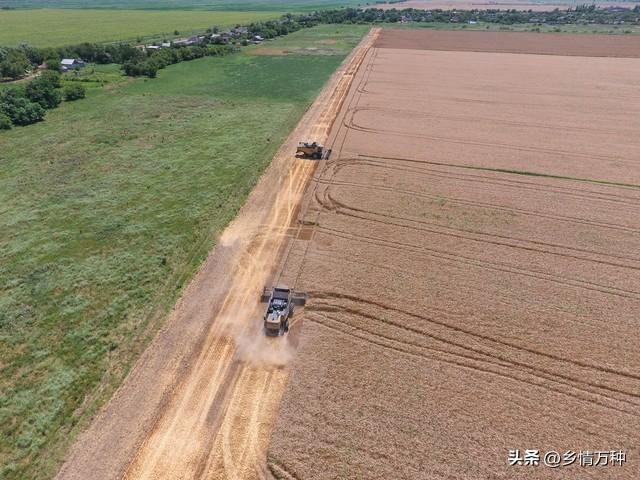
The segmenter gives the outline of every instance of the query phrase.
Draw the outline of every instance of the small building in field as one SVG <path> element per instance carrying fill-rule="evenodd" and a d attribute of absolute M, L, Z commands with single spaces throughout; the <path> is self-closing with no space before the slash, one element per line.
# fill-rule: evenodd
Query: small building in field
<path fill-rule="evenodd" d="M 66 59 L 62 59 L 60 63 L 62 71 L 75 70 L 82 68 L 84 68 L 86 65 L 84 61 L 80 59 L 72 59 L 64 58 Z"/>

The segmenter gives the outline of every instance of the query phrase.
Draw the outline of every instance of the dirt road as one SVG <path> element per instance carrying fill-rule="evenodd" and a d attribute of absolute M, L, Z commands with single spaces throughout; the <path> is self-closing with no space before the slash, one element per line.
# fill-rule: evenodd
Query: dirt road
<path fill-rule="evenodd" d="M 159 334 L 116 395 L 77 443 L 57 479 L 169 479 L 210 478 L 247 479 L 264 477 L 266 447 L 288 376 L 288 363 L 293 353 L 289 337 L 268 340 L 261 332 L 261 311 L 257 300 L 262 287 L 273 282 L 287 282 L 293 287 L 294 279 L 281 277 L 283 266 L 289 261 L 287 246 L 292 237 L 304 234 L 304 228 L 297 223 L 300 200 L 317 163 L 295 159 L 292 154 L 300 137 L 324 141 L 342 104 L 355 73 L 378 33 L 373 30 L 343 63 L 279 152 L 238 217 L 224 233 L 219 243 L 176 307 L 165 330 Z"/>

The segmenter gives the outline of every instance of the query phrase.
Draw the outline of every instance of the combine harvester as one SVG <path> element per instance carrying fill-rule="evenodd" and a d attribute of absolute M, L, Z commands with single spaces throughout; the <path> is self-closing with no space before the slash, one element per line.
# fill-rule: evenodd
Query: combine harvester
<path fill-rule="evenodd" d="M 274 287 L 270 289 L 265 288 L 261 297 L 261 302 L 268 302 L 267 308 L 264 317 L 264 331 L 267 336 L 281 336 L 289 330 L 289 319 L 293 314 L 295 305 L 304 305 L 306 302 L 307 294 L 300 292 L 295 292 L 294 290 L 284 287 Z"/>
<path fill-rule="evenodd" d="M 296 155 L 301 154 L 302 158 L 321 159 L 328 159 L 328 158 L 332 150 L 327 150 L 325 155 L 324 147 L 320 144 L 314 141 L 312 142 L 299 142 L 296 152 Z"/>

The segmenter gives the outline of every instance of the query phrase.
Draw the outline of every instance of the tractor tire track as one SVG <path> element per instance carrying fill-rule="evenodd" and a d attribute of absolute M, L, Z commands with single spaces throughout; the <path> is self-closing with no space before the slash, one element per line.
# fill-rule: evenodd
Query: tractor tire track
<path fill-rule="evenodd" d="M 599 259 L 583 255 L 563 253 L 537 247 L 548 247 L 567 250 L 578 253 L 595 255 L 634 262 L 640 262 L 640 258 L 629 257 L 564 245 L 521 238 L 484 232 L 477 230 L 464 229 L 444 226 L 439 224 L 408 217 L 391 215 L 358 208 L 337 200 L 328 192 L 325 201 L 329 209 L 336 214 L 399 227 L 481 243 L 503 246 L 552 255 L 602 264 L 615 267 L 636 270 L 640 270 L 640 265 L 632 265 Z M 408 225 L 401 221 L 420 224 L 420 226 Z M 464 233 L 489 238 L 478 238 Z M 509 240 L 522 243 L 509 243 Z M 384 217 L 384 221 L 375 217 Z"/>
<path fill-rule="evenodd" d="M 548 383 L 540 383 L 519 377 L 510 372 L 506 373 L 452 359 L 417 353 L 401 346 L 403 343 L 394 338 L 378 334 L 372 334 L 368 330 L 350 325 L 351 330 L 345 329 L 340 321 L 319 315 L 312 314 L 309 318 L 313 322 L 336 332 L 382 348 L 424 360 L 440 362 L 459 368 L 465 369 L 471 372 L 495 376 L 510 381 L 515 381 L 533 387 L 542 389 L 566 397 L 594 405 L 633 417 L 639 416 L 637 411 L 629 411 L 598 399 L 574 393 L 563 388 L 557 387 Z M 593 424 L 598 429 L 606 429 L 607 425 Z"/>
<path fill-rule="evenodd" d="M 519 275 L 556 283 L 565 287 L 578 288 L 635 300 L 640 300 L 640 292 L 604 285 L 579 279 L 569 278 L 559 275 L 518 267 L 502 262 L 493 262 L 464 255 L 451 253 L 447 251 L 396 241 L 386 240 L 367 235 L 351 233 L 346 231 L 320 225 L 315 228 L 321 231 L 337 237 L 390 248 L 433 258 L 447 262 L 455 262 L 482 269 Z"/>
<path fill-rule="evenodd" d="M 463 198 L 426 193 L 415 190 L 404 189 L 369 183 L 369 184 L 347 181 L 318 179 L 317 182 L 324 185 L 351 187 L 366 190 L 401 195 L 438 201 L 444 200 L 452 204 L 469 206 L 484 209 L 511 213 L 526 216 L 531 216 L 564 222 L 591 226 L 600 228 L 633 233 L 640 233 L 640 229 L 618 224 L 589 220 L 584 218 L 554 214 L 520 208 L 501 206 L 501 205 L 478 201 L 467 200 Z"/>
<path fill-rule="evenodd" d="M 407 133 L 365 127 L 358 124 L 354 121 L 353 116 L 350 117 L 344 121 L 344 126 L 349 129 L 363 132 L 372 135 L 380 135 L 413 138 L 428 140 L 435 143 L 439 142 L 460 145 L 469 145 L 492 149 L 511 150 L 517 152 L 524 152 L 556 156 L 565 159 L 575 158 L 580 159 L 611 161 L 618 163 L 627 164 L 633 167 L 637 167 L 640 162 L 636 160 L 630 160 L 622 157 L 600 154 L 592 154 L 583 153 L 567 150 L 511 144 L 499 142 L 486 142 L 469 140 L 465 140 L 461 138 Z"/>
<path fill-rule="evenodd" d="M 430 317 L 392 306 L 390 304 L 363 298 L 362 296 L 358 296 L 332 291 L 313 291 L 313 298 L 321 301 L 327 299 L 339 299 L 372 306 L 379 309 L 407 316 L 423 322 L 432 323 L 451 330 L 457 334 L 465 334 L 501 347 L 505 347 L 541 356 L 556 361 L 568 363 L 578 367 L 594 370 L 609 374 L 617 375 L 635 381 L 640 381 L 640 375 L 638 374 L 587 363 L 555 355 L 545 352 L 535 350 L 506 341 L 502 341 L 490 336 L 477 333 Z M 640 392 L 620 392 L 630 396 L 640 398 Z M 406 327 L 400 325 L 401 329 Z M 419 333 L 419 330 L 413 333 Z M 309 310 L 313 311 L 313 307 Z"/>
<path fill-rule="evenodd" d="M 318 258 L 325 263 L 332 263 L 338 265 L 346 263 L 356 265 L 363 265 L 387 272 L 391 271 L 397 274 L 401 274 L 417 278 L 425 282 L 431 279 L 424 273 L 383 263 L 378 263 L 366 261 L 361 258 L 354 260 L 350 257 L 342 255 L 337 251 L 327 251 L 319 249 L 314 249 L 308 256 Z M 501 304 L 511 306 L 515 309 L 524 309 L 523 302 L 528 309 L 537 309 L 542 314 L 543 310 L 540 310 L 541 304 L 520 295 L 513 294 L 510 296 L 505 293 L 492 290 L 488 293 L 483 285 L 478 285 L 475 283 L 469 283 L 464 285 L 466 291 L 472 291 L 477 293 L 482 296 L 492 295 L 497 299 L 501 299 Z M 602 328 L 604 322 L 591 322 L 578 315 L 573 311 L 564 307 L 562 304 L 549 306 L 547 303 L 545 307 L 562 313 L 565 318 L 570 316 L 570 321 L 577 325 Z M 432 305 L 430 309 L 448 317 L 456 316 L 462 317 L 466 314 L 456 312 L 450 309 L 444 310 Z M 461 268 L 459 272 L 464 272 L 467 270 Z"/>

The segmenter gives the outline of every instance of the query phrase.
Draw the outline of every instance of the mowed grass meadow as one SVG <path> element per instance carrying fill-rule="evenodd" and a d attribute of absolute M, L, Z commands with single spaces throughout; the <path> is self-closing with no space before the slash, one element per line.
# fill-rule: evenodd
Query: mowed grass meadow
<path fill-rule="evenodd" d="M 214 26 L 224 28 L 232 27 L 238 24 L 246 24 L 256 21 L 277 18 L 280 14 L 276 12 L 230 12 L 163 10 L 113 10 L 36 9 L 32 10 L 0 10 L 0 45 L 15 46 L 22 43 L 42 47 L 55 47 L 86 42 L 134 41 L 148 37 L 175 37 L 174 31 L 178 30 L 182 36 Z"/>
<path fill-rule="evenodd" d="M 101 81 L 88 90 L 88 97 L 48 112 L 45 122 L 0 133 L 0 477 L 4 480 L 44 479 L 52 477 L 73 439 L 103 402 L 111 395 L 160 326 L 172 305 L 246 198 L 274 154 L 323 85 L 367 28 L 341 26 L 317 28 L 317 37 L 324 41 L 331 27 L 338 47 L 331 55 L 251 55 L 247 52 L 220 58 L 207 58 L 166 67 L 155 80 L 121 78 L 116 66 L 87 67 L 85 76 Z M 285 40 L 293 46 L 296 36 L 307 46 L 314 29 L 293 34 Z M 277 48 L 279 40 L 268 42 Z"/>
<path fill-rule="evenodd" d="M 257 45 L 247 47 L 246 52 L 253 55 L 301 54 L 322 55 L 342 55 L 351 50 L 371 27 L 367 25 L 319 25 L 313 28 L 301 30 L 292 35 L 279 38 L 276 42 L 267 42 Z"/>

